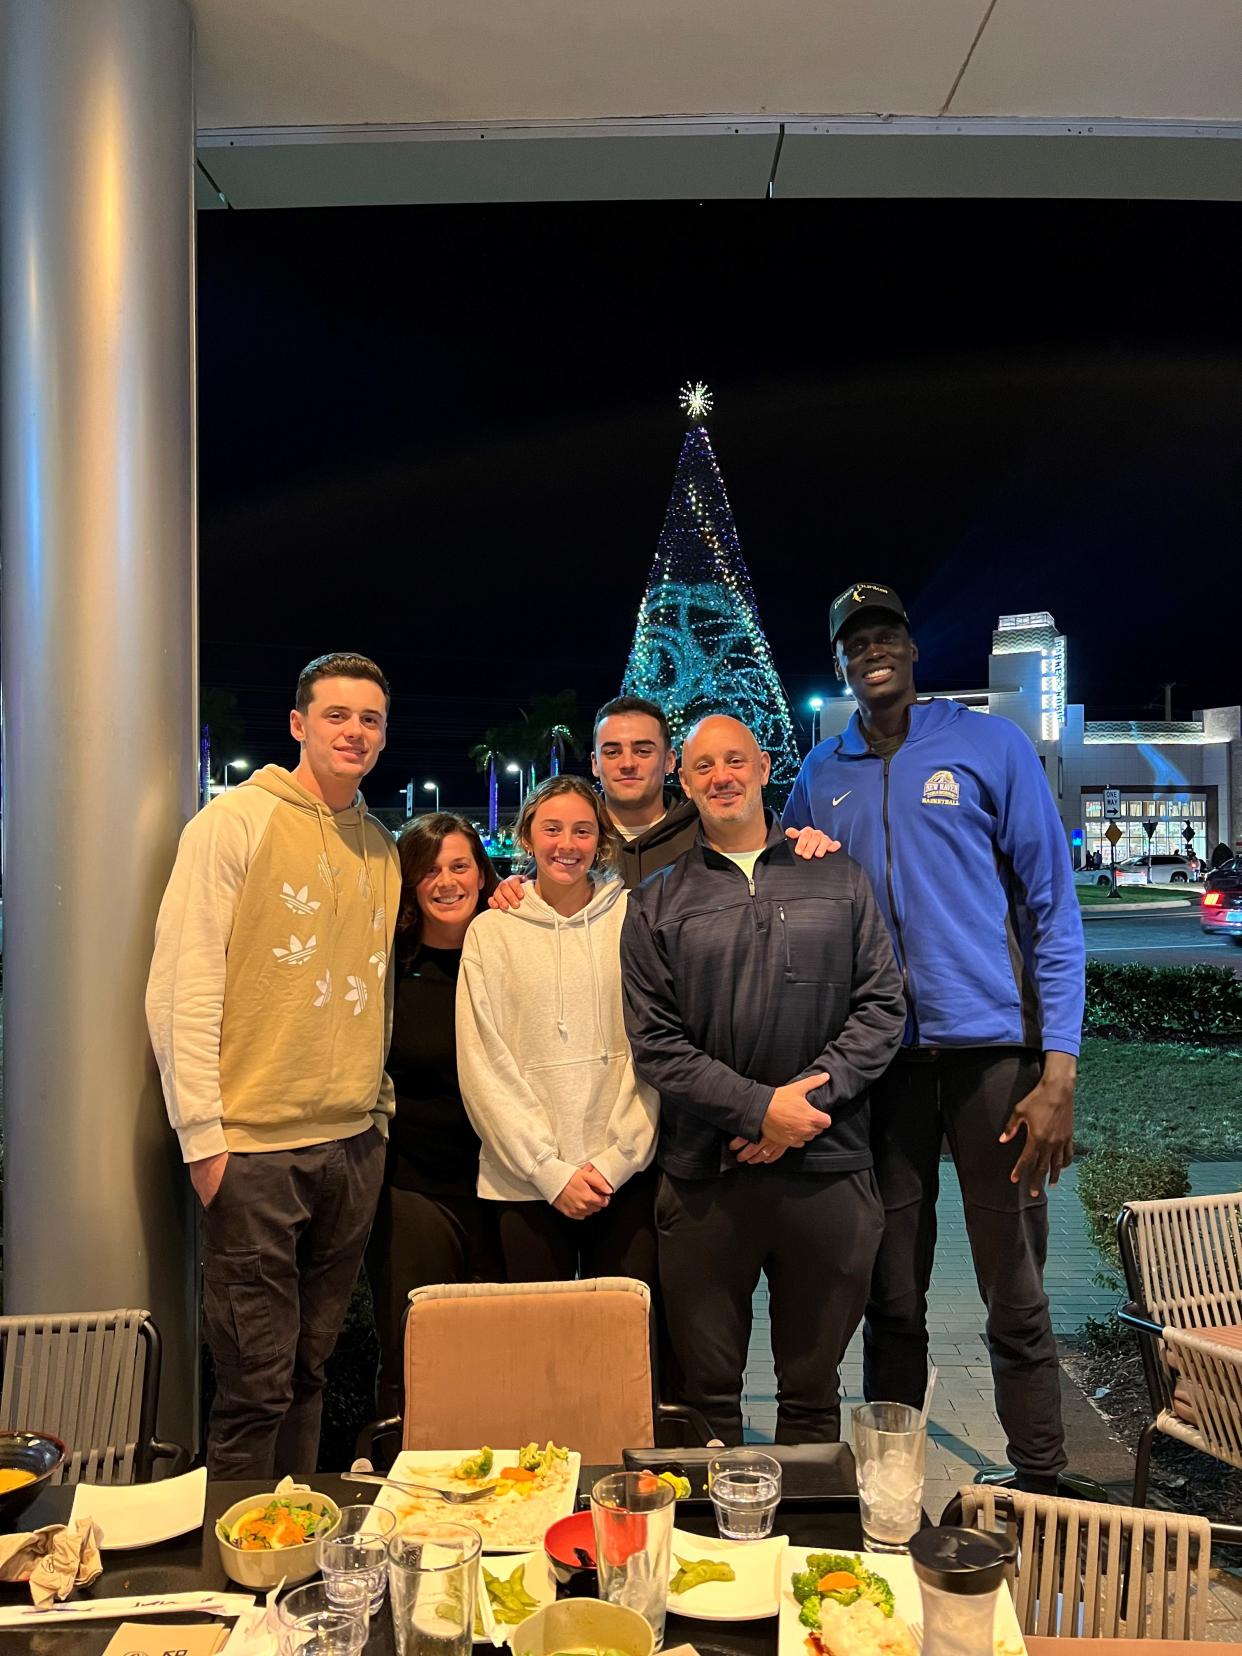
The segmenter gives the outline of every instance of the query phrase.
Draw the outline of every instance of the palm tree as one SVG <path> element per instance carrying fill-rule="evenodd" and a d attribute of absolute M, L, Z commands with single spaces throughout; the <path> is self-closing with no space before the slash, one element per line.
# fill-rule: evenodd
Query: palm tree
<path fill-rule="evenodd" d="M 559 774 L 567 749 L 577 758 L 583 752 L 583 745 L 577 730 L 578 708 L 576 692 L 569 690 L 563 690 L 554 694 L 541 693 L 531 697 L 531 712 L 527 716 L 536 733 L 540 748 L 549 752 L 551 776 Z"/>
<path fill-rule="evenodd" d="M 477 771 L 488 771 L 488 828 L 489 838 L 495 838 L 498 826 L 498 793 L 496 769 L 497 761 L 503 758 L 500 746 L 500 732 L 492 729 L 485 732 L 482 741 L 471 748 L 469 756 L 475 761 Z"/>

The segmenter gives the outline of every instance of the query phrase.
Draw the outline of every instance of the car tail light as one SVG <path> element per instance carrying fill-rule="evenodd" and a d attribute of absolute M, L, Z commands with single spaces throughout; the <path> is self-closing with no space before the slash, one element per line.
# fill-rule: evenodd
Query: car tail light
<path fill-rule="evenodd" d="M 1202 902 L 1204 907 L 1209 907 L 1220 906 L 1223 897 L 1219 891 L 1210 891 L 1203 894 Z"/>

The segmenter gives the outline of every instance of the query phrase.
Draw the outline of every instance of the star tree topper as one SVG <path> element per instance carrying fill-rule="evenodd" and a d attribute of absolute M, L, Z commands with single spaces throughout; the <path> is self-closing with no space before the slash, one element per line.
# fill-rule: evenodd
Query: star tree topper
<path fill-rule="evenodd" d="M 700 381 L 693 384 L 687 383 L 679 392 L 679 405 L 683 413 L 695 421 L 700 420 L 713 409 L 713 398 L 706 384 Z"/>

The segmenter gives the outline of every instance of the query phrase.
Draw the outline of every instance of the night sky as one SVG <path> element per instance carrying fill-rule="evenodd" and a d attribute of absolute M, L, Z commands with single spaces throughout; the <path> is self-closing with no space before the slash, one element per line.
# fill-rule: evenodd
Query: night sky
<path fill-rule="evenodd" d="M 853 579 L 890 581 L 908 602 L 928 690 L 981 686 L 997 613 L 1049 608 L 1069 640 L 1070 694 L 1093 717 L 1159 716 L 1163 680 L 1175 680 L 1174 716 L 1242 696 L 1235 631 L 1242 524 L 1242 317 L 1237 280 L 1242 208 L 1234 204 L 815 201 L 199 214 L 202 681 L 237 693 L 243 753 L 254 762 L 295 762 L 286 719 L 299 666 L 329 648 L 357 648 L 379 659 L 395 687 L 388 749 L 365 791 L 371 805 L 391 805 L 407 778 L 440 780 L 444 803 L 483 804 L 484 788 L 465 751 L 535 692 L 575 688 L 584 719 L 618 688 L 685 430 L 675 396 L 685 379 L 706 379 L 717 400 L 709 425 L 777 667 L 796 706 L 834 685 L 825 631 L 828 600 Z"/>

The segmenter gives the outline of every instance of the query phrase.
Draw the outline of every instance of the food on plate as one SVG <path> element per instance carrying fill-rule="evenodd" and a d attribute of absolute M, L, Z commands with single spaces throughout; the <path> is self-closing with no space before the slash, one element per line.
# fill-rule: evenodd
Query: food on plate
<path fill-rule="evenodd" d="M 242 1551 L 263 1551 L 303 1545 L 331 1526 L 333 1519 L 331 1515 L 286 1497 L 278 1497 L 247 1510 L 229 1527 L 219 1523 L 218 1529 L 225 1541 Z"/>
<path fill-rule="evenodd" d="M 679 1568 L 670 1580 L 669 1591 L 676 1595 L 684 1595 L 696 1587 L 712 1581 L 728 1582 L 737 1580 L 733 1567 L 722 1561 L 710 1559 L 687 1559 L 675 1554 Z"/>
<path fill-rule="evenodd" d="M 808 1637 L 806 1643 L 811 1656 L 916 1656 L 917 1647 L 909 1627 L 898 1615 L 886 1614 L 876 1603 L 859 1598 L 846 1605 L 829 1596 L 820 1600 L 820 1625 Z"/>
<path fill-rule="evenodd" d="M 456 1478 L 466 1480 L 478 1480 L 485 1479 L 490 1475 L 493 1465 L 493 1450 L 488 1446 L 484 1445 L 477 1454 L 464 1458 L 453 1470 L 451 1475 Z"/>
<path fill-rule="evenodd" d="M 519 1564 L 505 1579 L 482 1566 L 482 1578 L 491 1604 L 495 1623 L 505 1625 L 517 1625 L 539 1608 L 539 1601 L 530 1594 L 525 1585 L 525 1564 Z M 476 1610 L 475 1633 L 482 1633 L 481 1617 Z"/>
<path fill-rule="evenodd" d="M 671 1471 L 665 1471 L 659 1474 L 659 1480 L 670 1485 L 674 1492 L 675 1500 L 689 1499 L 691 1494 L 691 1485 L 689 1479 Z"/>
<path fill-rule="evenodd" d="M 816 1634 L 821 1629 L 821 1608 L 824 1603 L 835 1603 L 845 1608 L 859 1602 L 870 1603 L 886 1617 L 893 1617 L 894 1596 L 889 1582 L 865 1567 L 858 1555 L 820 1553 L 808 1555 L 806 1569 L 792 1573 L 792 1592 L 801 1607 L 799 1620 Z"/>
<path fill-rule="evenodd" d="M 536 1473 L 547 1470 L 556 1461 L 567 1462 L 569 1452 L 567 1448 L 555 1446 L 549 1439 L 541 1451 L 534 1442 L 525 1445 L 518 1451 L 518 1466 L 523 1470 Z"/>
<path fill-rule="evenodd" d="M 35 1481 L 36 1474 L 32 1471 L 15 1468 L 0 1469 L 0 1494 L 6 1493 Z"/>
<path fill-rule="evenodd" d="M 399 1480 L 415 1472 L 417 1481 L 446 1489 L 486 1489 L 485 1497 L 468 1506 L 468 1522 L 481 1533 L 485 1550 L 526 1550 L 539 1545 L 549 1525 L 572 1508 L 573 1496 L 569 1450 L 549 1442 L 542 1448 L 532 1441 L 516 1451 L 494 1451 L 489 1445 L 453 1464 L 429 1465 L 422 1459 L 412 1468 L 399 1457 L 391 1474 Z M 443 1519 L 444 1507 L 438 1496 L 410 1493 L 391 1499 L 386 1494 L 384 1504 L 393 1508 L 400 1526 L 412 1520 Z"/>

